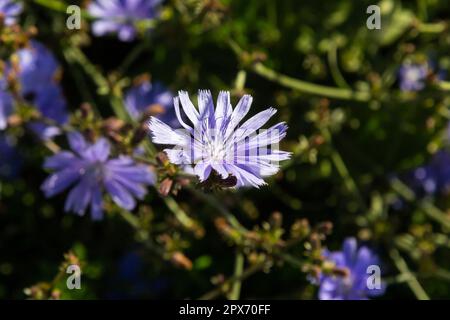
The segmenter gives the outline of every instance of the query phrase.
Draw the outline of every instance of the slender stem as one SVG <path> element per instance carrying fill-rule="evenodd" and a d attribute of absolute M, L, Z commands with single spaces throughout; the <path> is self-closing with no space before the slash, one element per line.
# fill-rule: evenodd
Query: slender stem
<path fill-rule="evenodd" d="M 172 197 L 168 196 L 163 198 L 163 199 L 167 206 L 174 214 L 177 219 L 186 229 L 190 230 L 194 228 L 195 227 L 195 223 L 185 212 Z"/>
<path fill-rule="evenodd" d="M 417 279 L 414 275 L 409 269 L 407 264 L 405 260 L 404 260 L 396 249 L 392 249 L 390 252 L 390 255 L 400 273 L 407 279 L 406 281 L 411 290 L 415 295 L 417 299 L 422 300 L 429 300 L 429 297 Z"/>
<path fill-rule="evenodd" d="M 350 89 L 342 88 L 338 88 L 315 84 L 281 74 L 263 65 L 263 64 L 259 62 L 252 65 L 252 71 L 265 78 L 286 87 L 306 93 L 325 97 L 346 100 L 352 100 L 366 102 L 370 100 L 370 92 L 354 91 Z"/>
<path fill-rule="evenodd" d="M 450 229 L 450 218 L 446 214 L 436 207 L 429 201 L 429 200 L 425 199 L 418 202 L 419 206 L 424 212 L 427 216 L 444 226 L 445 228 Z M 398 179 L 391 179 L 391 188 L 395 191 L 405 199 L 411 202 L 415 201 L 416 197 L 413 191 L 401 181 Z"/>
<path fill-rule="evenodd" d="M 331 152 L 331 158 L 336 169 L 344 181 L 344 183 L 349 192 L 353 193 L 356 197 L 362 208 L 366 211 L 367 207 L 361 194 L 358 188 L 345 163 L 335 146 L 333 146 L 332 135 L 327 128 L 321 130 L 322 134 L 327 141 L 329 141 L 332 147 Z"/>
<path fill-rule="evenodd" d="M 237 280 L 233 282 L 232 286 L 231 291 L 227 297 L 231 300 L 239 300 L 242 284 L 242 280 L 241 282 L 240 278 L 243 272 L 244 262 L 244 256 L 242 252 L 238 249 L 237 250 L 235 260 L 234 276 Z"/>
<path fill-rule="evenodd" d="M 336 44 L 332 43 L 328 52 L 328 60 L 330 68 L 331 74 L 337 85 L 342 88 L 348 88 L 350 87 L 343 76 L 339 68 L 337 53 L 338 48 Z"/>
<path fill-rule="evenodd" d="M 316 95 L 324 97 L 346 100 L 352 100 L 366 102 L 370 100 L 372 95 L 367 91 L 356 91 L 346 88 L 338 88 L 315 84 L 288 76 L 277 72 L 267 67 L 260 62 L 257 62 L 249 65 L 250 70 L 263 77 L 284 86 L 304 93 Z M 246 52 L 234 41 L 230 39 L 229 44 L 234 53 L 239 57 L 243 56 Z"/>
<path fill-rule="evenodd" d="M 253 265 L 243 271 L 241 275 L 237 276 L 234 275 L 220 285 L 220 286 L 213 290 L 201 296 L 198 300 L 211 300 L 216 298 L 220 296 L 224 293 L 224 288 L 225 288 L 233 283 L 237 281 L 241 281 L 241 282 L 249 277 L 255 273 L 263 269 L 266 263 L 262 262 Z"/>
<path fill-rule="evenodd" d="M 215 197 L 208 194 L 202 192 L 196 189 L 191 187 L 187 187 L 188 190 L 197 197 L 201 199 L 218 210 L 220 214 L 222 214 L 233 227 L 243 232 L 244 232 L 248 231 L 246 229 L 231 212 L 218 201 Z"/>

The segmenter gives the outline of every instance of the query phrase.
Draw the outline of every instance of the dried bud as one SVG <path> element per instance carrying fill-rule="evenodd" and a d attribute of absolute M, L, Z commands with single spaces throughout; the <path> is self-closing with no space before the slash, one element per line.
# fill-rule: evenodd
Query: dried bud
<path fill-rule="evenodd" d="M 330 222 L 328 221 L 320 223 L 317 227 L 317 232 L 322 234 L 327 235 L 331 234 L 333 228 L 333 224 Z"/>
<path fill-rule="evenodd" d="M 336 267 L 332 269 L 332 274 L 338 276 L 342 277 L 346 277 L 350 276 L 350 270 L 348 268 L 344 268 Z"/>
<path fill-rule="evenodd" d="M 270 223 L 273 227 L 278 228 L 280 228 L 282 225 L 283 218 L 281 213 L 277 211 L 276 211 L 274 212 L 273 212 L 270 219 Z"/>
<path fill-rule="evenodd" d="M 170 192 L 172 188 L 173 184 L 173 180 L 169 178 L 166 178 L 160 183 L 159 190 L 160 195 L 164 196 L 164 197 L 168 195 Z"/>
<path fill-rule="evenodd" d="M 167 154 L 163 152 L 159 152 L 156 156 L 156 158 L 161 165 L 165 166 L 169 164 L 169 160 Z"/>
<path fill-rule="evenodd" d="M 92 108 L 91 104 L 85 102 L 80 105 L 81 116 L 84 118 L 89 118 L 92 113 Z"/>
<path fill-rule="evenodd" d="M 190 270 L 192 269 L 192 261 L 188 258 L 181 252 L 179 251 L 177 251 L 172 255 L 171 260 L 174 264 L 185 269 Z"/>

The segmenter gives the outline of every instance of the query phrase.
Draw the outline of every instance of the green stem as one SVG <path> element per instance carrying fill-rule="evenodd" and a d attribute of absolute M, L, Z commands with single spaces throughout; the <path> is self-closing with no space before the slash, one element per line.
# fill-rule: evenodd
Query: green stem
<path fill-rule="evenodd" d="M 170 209 L 177 219 L 186 229 L 191 230 L 195 227 L 195 223 L 185 212 L 172 197 L 168 196 L 169 197 L 164 197 L 163 199 L 169 209 Z"/>
<path fill-rule="evenodd" d="M 333 144 L 332 136 L 329 130 L 325 128 L 321 130 L 322 134 L 326 140 L 330 143 L 332 147 L 331 152 L 331 159 L 335 167 L 339 174 L 342 178 L 346 187 L 349 192 L 355 195 L 358 201 L 362 208 L 367 209 L 366 205 L 362 196 L 359 190 L 344 161 L 339 153 L 336 148 Z"/>
<path fill-rule="evenodd" d="M 197 197 L 201 199 L 205 202 L 214 207 L 218 210 L 221 215 L 223 215 L 230 224 L 232 226 L 236 229 L 242 232 L 247 232 L 246 228 L 240 223 L 236 217 L 213 196 L 210 195 L 202 192 L 196 189 L 191 187 L 187 187 L 188 190 Z"/>
<path fill-rule="evenodd" d="M 239 300 L 241 290 L 242 282 L 240 278 L 242 276 L 244 264 L 244 256 L 242 252 L 238 249 L 237 250 L 235 259 L 234 276 L 237 280 L 233 282 L 231 290 L 228 296 L 229 300 Z"/>
<path fill-rule="evenodd" d="M 415 295 L 417 299 L 422 300 L 429 300 L 429 297 L 417 279 L 414 275 L 409 269 L 407 264 L 396 249 L 392 249 L 390 252 L 390 255 L 400 273 L 407 279 L 406 281 L 411 290 Z"/>
<path fill-rule="evenodd" d="M 350 89 L 330 87 L 328 86 L 320 85 L 308 82 L 290 77 L 277 72 L 263 65 L 263 64 L 259 62 L 252 65 L 252 70 L 259 75 L 267 79 L 275 82 L 281 85 L 304 93 L 316 95 L 324 97 L 346 100 L 352 100 L 366 102 L 370 100 L 370 96 L 369 92 L 358 91 L 354 91 Z"/>
<path fill-rule="evenodd" d="M 337 45 L 333 43 L 333 45 L 332 43 L 328 52 L 328 60 L 330 68 L 331 74 L 337 85 L 342 88 L 350 88 L 349 84 L 348 84 L 340 71 L 338 62 L 337 51 Z"/>
<path fill-rule="evenodd" d="M 436 207 L 428 200 L 424 199 L 424 200 L 419 201 L 419 206 L 424 212 L 427 216 L 439 223 L 446 228 L 450 230 L 450 220 L 446 214 Z M 413 191 L 409 188 L 402 182 L 398 179 L 391 179 L 391 185 L 392 189 L 405 199 L 408 201 L 412 202 L 416 200 L 416 197 Z"/>
<path fill-rule="evenodd" d="M 241 281 L 241 282 L 249 277 L 255 273 L 263 269 L 266 263 L 262 262 L 253 265 L 248 268 L 242 272 L 243 273 L 239 276 L 232 276 L 218 287 L 215 289 L 201 296 L 198 300 L 211 300 L 216 298 L 220 296 L 224 293 L 224 288 L 225 288 L 233 283 L 237 281 Z"/>

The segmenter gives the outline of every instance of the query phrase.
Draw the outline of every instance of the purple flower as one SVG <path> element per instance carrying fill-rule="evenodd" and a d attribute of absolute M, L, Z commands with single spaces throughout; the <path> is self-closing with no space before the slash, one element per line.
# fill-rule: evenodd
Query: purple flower
<path fill-rule="evenodd" d="M 36 107 L 44 117 L 52 120 L 61 125 L 65 124 L 68 120 L 68 114 L 66 102 L 61 89 L 55 78 L 59 67 L 58 63 L 50 51 L 43 45 L 36 41 L 30 41 L 30 46 L 20 50 L 17 52 L 19 69 L 18 76 L 20 87 L 20 93 L 23 99 Z M 13 112 L 13 100 L 11 96 L 7 91 L 6 82 L 0 79 L 0 130 L 6 128 L 7 122 L 7 117 Z M 42 139 L 48 139 L 61 132 L 56 126 L 50 126 L 39 122 L 35 122 L 29 125 Z M 11 68 L 7 65 L 5 74 Z"/>
<path fill-rule="evenodd" d="M 409 187 L 413 189 L 418 196 L 440 194 L 445 195 L 449 193 L 450 189 L 450 153 L 444 150 L 441 150 L 436 153 L 428 164 L 419 167 L 410 172 L 403 177 L 404 182 L 409 185 Z"/>
<path fill-rule="evenodd" d="M 52 53 L 42 44 L 36 41 L 32 40 L 29 46 L 18 51 L 17 53 L 19 60 L 19 75 L 18 75 L 21 87 L 21 94 L 25 97 L 31 95 L 35 95 L 40 91 L 51 84 L 56 84 L 56 76 L 59 66 L 57 61 Z"/>
<path fill-rule="evenodd" d="M 128 112 L 133 119 L 138 120 L 144 116 L 148 112 L 150 107 L 154 105 L 158 105 L 162 107 L 163 112 L 157 116 L 161 121 L 168 123 L 172 126 L 180 126 L 175 114 L 173 107 L 173 94 L 160 83 L 158 82 L 151 83 L 150 81 L 143 81 L 143 82 L 129 89 L 125 95 L 125 105 Z"/>
<path fill-rule="evenodd" d="M 380 288 L 376 288 L 370 289 L 367 282 L 368 278 L 374 273 L 367 268 L 370 266 L 376 266 L 380 267 L 380 263 L 378 258 L 369 248 L 362 246 L 358 249 L 356 238 L 348 238 L 344 240 L 342 251 L 332 252 L 325 250 L 324 255 L 327 259 L 333 261 L 337 267 L 347 269 L 349 275 L 343 276 L 323 275 L 320 282 L 319 297 L 320 300 L 364 300 L 370 297 L 382 295 L 385 289 L 385 285 L 381 283 Z"/>
<path fill-rule="evenodd" d="M 211 92 L 200 89 L 198 97 L 198 110 L 194 107 L 186 91 L 180 91 L 179 96 L 174 99 L 175 112 L 180 123 L 184 129 L 175 130 L 155 117 L 151 117 L 149 124 L 153 142 L 159 144 L 174 145 L 174 149 L 165 149 L 171 162 L 178 165 L 193 165 L 195 174 L 199 177 L 200 181 L 205 181 L 213 171 L 223 179 L 235 177 L 237 186 L 251 186 L 258 187 L 265 184 L 263 178 L 275 174 L 279 169 L 279 161 L 289 159 L 291 153 L 278 150 L 278 143 L 286 134 L 287 127 L 285 123 L 279 123 L 266 130 L 257 131 L 276 113 L 276 109 L 270 108 L 255 115 L 239 126 L 240 121 L 244 118 L 250 109 L 252 97 L 248 95 L 243 96 L 233 111 L 230 101 L 230 93 L 222 91 L 219 95 L 216 108 L 215 109 Z M 188 118 L 192 125 L 187 124 L 184 118 Z M 183 110 L 185 115 L 181 115 L 180 102 Z"/>
<path fill-rule="evenodd" d="M 137 31 L 135 24 L 141 20 L 150 19 L 155 18 L 158 12 L 158 7 L 162 0 L 96 0 L 89 5 L 88 10 L 89 14 L 98 19 L 98 20 L 93 23 L 92 28 L 94 35 L 99 36 L 103 36 L 110 33 L 117 33 L 120 40 L 127 42 L 135 39 Z"/>
<path fill-rule="evenodd" d="M 408 64 L 404 63 L 400 68 L 399 73 L 400 89 L 403 91 L 418 91 L 422 90 L 425 86 L 424 80 L 425 80 L 428 73 L 429 69 L 427 64 Z"/>
<path fill-rule="evenodd" d="M 11 25 L 15 23 L 17 18 L 22 11 L 22 4 L 15 2 L 17 1 L 7 0 L 0 0 L 0 15 L 4 17 L 4 22 L 7 26 Z"/>
<path fill-rule="evenodd" d="M 11 96 L 6 90 L 6 82 L 1 79 L 0 80 L 0 130 L 6 129 L 7 125 L 7 120 L 10 115 L 11 115 L 13 108 L 13 100 Z"/>
<path fill-rule="evenodd" d="M 68 135 L 69 144 L 72 151 L 63 151 L 46 159 L 43 167 L 57 171 L 45 180 L 41 187 L 47 197 L 51 197 L 73 186 L 65 202 L 65 212 L 72 211 L 82 216 L 89 205 L 93 220 L 97 220 L 103 218 L 102 203 L 102 194 L 104 190 L 108 193 L 117 205 L 127 210 L 132 210 L 136 205 L 135 197 L 142 200 L 146 193 L 145 186 L 155 184 L 155 175 L 145 165 L 137 164 L 128 156 L 120 156 L 116 158 L 110 159 L 110 143 L 104 138 L 100 138 L 94 144 L 89 144 L 79 132 L 73 132 Z"/>
<path fill-rule="evenodd" d="M 11 137 L 0 133 L 0 177 L 6 178 L 8 179 L 16 177 L 20 169 L 22 162 L 22 160 L 18 152 L 15 147 L 15 143 Z"/>

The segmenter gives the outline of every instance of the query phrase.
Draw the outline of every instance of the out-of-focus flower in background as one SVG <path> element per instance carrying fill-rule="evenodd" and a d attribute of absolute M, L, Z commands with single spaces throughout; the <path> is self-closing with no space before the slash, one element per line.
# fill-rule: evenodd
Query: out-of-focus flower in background
<path fill-rule="evenodd" d="M 54 55 L 41 43 L 35 40 L 31 40 L 28 47 L 18 50 L 17 54 L 19 63 L 19 71 L 18 76 L 20 83 L 21 93 L 25 98 L 29 95 L 34 95 L 40 92 L 48 86 L 57 83 L 57 79 L 56 78 L 59 65 Z"/>
<path fill-rule="evenodd" d="M 20 88 L 20 94 L 23 99 L 38 109 L 42 116 L 61 125 L 65 124 L 68 120 L 68 113 L 66 101 L 58 81 L 57 76 L 59 65 L 53 54 L 42 44 L 32 39 L 28 46 L 17 51 L 17 66 L 7 65 L 5 74 L 12 71 L 17 72 L 17 78 Z M 7 91 L 6 81 L 0 80 L 0 129 L 4 129 L 7 124 L 7 117 L 13 112 L 12 108 L 13 104 L 11 95 Z M 59 127 L 38 122 L 34 122 L 29 126 L 43 139 L 48 139 L 60 133 Z"/>
<path fill-rule="evenodd" d="M 88 7 L 88 13 L 97 19 L 92 25 L 92 31 L 95 36 L 102 36 L 113 33 L 117 33 L 119 40 L 126 42 L 131 41 L 135 39 L 137 32 L 136 23 L 143 20 L 155 18 L 158 14 L 158 8 L 162 0 L 94 0 Z"/>
<path fill-rule="evenodd" d="M 428 64 L 418 64 L 404 63 L 399 70 L 399 75 L 400 89 L 403 91 L 418 91 L 422 90 L 425 86 L 425 80 L 429 71 Z"/>
<path fill-rule="evenodd" d="M 364 300 L 370 297 L 378 296 L 383 294 L 386 286 L 382 284 L 380 289 L 375 288 L 371 289 L 367 287 L 367 279 L 371 275 L 367 273 L 367 268 L 373 264 L 381 268 L 379 258 L 368 247 L 362 246 L 359 249 L 356 238 L 346 238 L 343 244 L 342 251 L 332 252 L 325 250 L 324 255 L 327 259 L 335 263 L 336 267 L 347 270 L 346 276 L 327 275 L 322 276 L 320 283 L 319 295 L 319 299 L 324 300 Z"/>
<path fill-rule="evenodd" d="M 124 104 L 128 112 L 133 119 L 138 120 L 154 115 L 164 122 L 169 124 L 173 127 L 179 127 L 179 123 L 176 117 L 173 105 L 173 94 L 159 82 L 152 82 L 145 80 L 140 83 L 135 85 L 126 92 Z"/>
<path fill-rule="evenodd" d="M 0 134 L 0 177 L 2 178 L 11 179 L 16 177 L 21 167 L 22 161 L 20 155 L 15 146 L 15 143 L 13 138 L 9 136 L 4 134 Z"/>
<path fill-rule="evenodd" d="M 7 122 L 8 118 L 12 112 L 13 108 L 13 101 L 12 97 L 7 91 L 6 86 L 7 86 L 5 81 L 1 79 L 0 80 L 0 130 L 4 130 L 7 126 Z"/>
<path fill-rule="evenodd" d="M 20 14 L 22 11 L 22 4 L 16 1 L 12 0 L 0 0 L 0 16 L 3 16 L 4 22 L 8 26 L 13 24 L 16 23 L 17 18 Z"/>
<path fill-rule="evenodd" d="M 445 150 L 441 150 L 434 154 L 429 163 L 415 169 L 406 175 L 403 179 L 411 189 L 413 189 L 418 196 L 441 194 L 442 195 L 448 194 L 450 190 L 450 154 Z"/>
<path fill-rule="evenodd" d="M 80 132 L 73 132 L 68 134 L 68 140 L 72 151 L 62 151 L 46 159 L 43 167 L 57 171 L 46 179 L 41 188 L 47 197 L 51 197 L 74 185 L 66 200 L 65 211 L 71 211 L 83 216 L 86 209 L 90 204 L 91 217 L 95 220 L 101 219 L 103 215 L 102 204 L 102 194 L 104 189 L 109 194 L 114 202 L 123 209 L 130 210 L 134 209 L 136 205 L 135 198 L 142 199 L 147 192 L 145 186 L 155 184 L 155 175 L 146 165 L 136 164 L 128 155 L 110 159 L 110 143 L 104 138 L 100 138 L 93 144 L 88 143 Z"/>
<path fill-rule="evenodd" d="M 236 178 L 236 186 L 251 186 L 258 187 L 266 184 L 262 178 L 275 174 L 279 169 L 278 161 L 289 159 L 291 153 L 266 147 L 277 143 L 286 136 L 287 127 L 286 123 L 279 123 L 260 133 L 255 133 L 277 112 L 272 107 L 255 115 L 239 126 L 240 121 L 244 118 L 250 109 L 252 97 L 248 95 L 243 96 L 234 110 L 231 105 L 229 92 L 223 91 L 219 93 L 216 109 L 210 91 L 200 90 L 198 97 L 199 111 L 195 108 L 190 99 L 187 92 L 180 91 L 178 97 L 173 100 L 177 117 L 185 131 L 175 130 L 155 117 L 151 117 L 149 125 L 154 143 L 174 145 L 174 149 L 165 149 L 171 162 L 178 165 L 195 165 L 194 172 L 202 182 L 208 179 L 213 170 L 224 180 L 232 176 Z M 180 101 L 183 111 L 194 127 L 192 127 L 184 122 L 180 109 Z"/>

